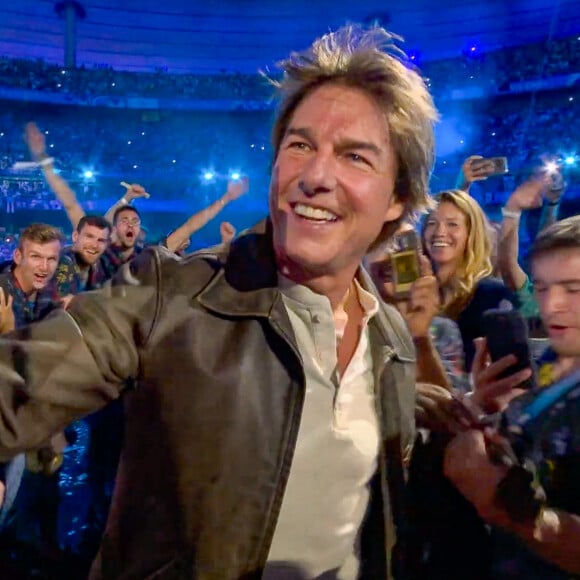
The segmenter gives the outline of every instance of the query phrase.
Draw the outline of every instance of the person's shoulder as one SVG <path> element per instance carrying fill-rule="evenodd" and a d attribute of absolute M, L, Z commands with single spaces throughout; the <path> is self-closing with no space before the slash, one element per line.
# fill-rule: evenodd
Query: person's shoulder
<path fill-rule="evenodd" d="M 492 277 L 488 277 L 482 279 L 477 282 L 475 291 L 480 293 L 487 292 L 509 292 L 509 290 L 505 284 L 498 278 Z"/>
<path fill-rule="evenodd" d="M 514 296 L 510 289 L 500 280 L 496 278 L 490 277 L 479 281 L 476 286 L 474 296 L 474 301 L 477 301 L 495 304 L 489 308 L 507 306 L 507 304 L 500 304 L 504 301 L 513 305 Z"/>
<path fill-rule="evenodd" d="M 197 288 L 203 287 L 223 265 L 223 256 L 218 252 L 211 249 L 204 250 L 182 257 L 162 246 L 148 246 L 133 259 L 120 269 L 115 279 L 114 284 L 142 284 L 155 286 L 161 291 L 195 294 Z"/>

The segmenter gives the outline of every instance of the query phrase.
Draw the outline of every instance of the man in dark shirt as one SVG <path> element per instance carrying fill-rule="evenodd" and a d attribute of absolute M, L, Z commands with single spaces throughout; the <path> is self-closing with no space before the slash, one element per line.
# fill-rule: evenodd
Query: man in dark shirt
<path fill-rule="evenodd" d="M 104 218 L 98 215 L 85 215 L 79 222 L 73 234 L 73 245 L 61 251 L 61 260 L 57 269 L 56 279 L 59 295 L 64 296 L 74 295 L 84 291 L 99 289 L 108 278 L 103 265 L 102 258 L 110 243 L 111 226 Z"/>

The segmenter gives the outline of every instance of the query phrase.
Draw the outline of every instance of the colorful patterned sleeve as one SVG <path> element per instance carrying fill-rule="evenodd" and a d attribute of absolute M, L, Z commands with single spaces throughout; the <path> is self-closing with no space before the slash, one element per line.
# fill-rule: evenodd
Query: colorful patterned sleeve
<path fill-rule="evenodd" d="M 520 289 L 515 292 L 516 300 L 516 304 L 519 311 L 525 318 L 535 318 L 539 317 L 539 311 L 537 303 L 534 296 L 533 285 L 530 279 L 526 278 L 524 285 Z"/>

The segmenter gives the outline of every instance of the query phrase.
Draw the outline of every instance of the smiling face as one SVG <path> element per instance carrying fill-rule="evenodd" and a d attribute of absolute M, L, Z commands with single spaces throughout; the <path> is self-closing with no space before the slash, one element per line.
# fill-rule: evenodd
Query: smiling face
<path fill-rule="evenodd" d="M 73 232 L 73 250 L 79 254 L 86 264 L 91 265 L 95 264 L 103 254 L 107 247 L 109 242 L 110 232 L 108 228 L 101 228 L 86 223 L 82 228 L 80 232 Z"/>
<path fill-rule="evenodd" d="M 469 232 L 466 215 L 453 203 L 444 200 L 430 215 L 427 220 L 423 235 L 426 250 L 435 266 L 440 267 L 444 265 L 456 268 L 461 264 L 465 254 Z"/>
<path fill-rule="evenodd" d="M 274 244 L 279 267 L 300 272 L 306 277 L 353 275 L 370 245 L 375 241 L 386 222 L 399 219 L 404 207 L 395 199 L 394 188 L 397 171 L 396 156 L 390 141 L 386 120 L 370 97 L 358 89 L 329 84 L 317 89 L 304 98 L 292 116 L 276 157 L 270 189 L 270 211 L 274 234 Z"/>
<path fill-rule="evenodd" d="M 547 252 L 534 258 L 532 262 L 532 271 L 536 299 L 538 304 L 543 323 L 548 332 L 551 345 L 560 356 L 580 358 L 580 249 L 570 248 Z"/>
<path fill-rule="evenodd" d="M 42 244 L 23 239 L 22 245 L 22 249 L 16 249 L 13 256 L 15 265 L 14 273 L 20 286 L 25 293 L 29 293 L 39 291 L 46 287 L 55 274 L 58 264 L 61 247 L 61 243 L 57 240 Z"/>

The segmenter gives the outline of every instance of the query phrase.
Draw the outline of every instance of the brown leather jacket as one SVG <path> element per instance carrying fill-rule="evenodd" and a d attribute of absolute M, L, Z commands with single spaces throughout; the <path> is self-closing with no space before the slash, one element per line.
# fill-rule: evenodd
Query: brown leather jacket
<path fill-rule="evenodd" d="M 292 328 L 278 289 L 270 233 L 256 230 L 237 239 L 232 246 L 179 259 L 161 249 L 148 250 L 125 269 L 111 288 L 78 296 L 67 311 L 16 333 L 16 339 L 0 343 L 0 461 L 36 445 L 78 417 L 97 409 L 125 392 L 126 437 L 108 526 L 90 578 L 109 580 L 235 580 L 259 578 L 266 561 L 291 464 L 301 416 L 305 379 Z M 400 315 L 385 306 L 370 324 L 379 416 L 383 432 L 383 448 L 361 539 L 362 579 L 390 578 L 397 529 L 404 524 L 403 504 L 404 474 L 403 458 L 412 445 L 414 430 L 415 368 L 413 346 Z M 360 271 L 361 284 L 374 291 L 365 273 Z"/>

